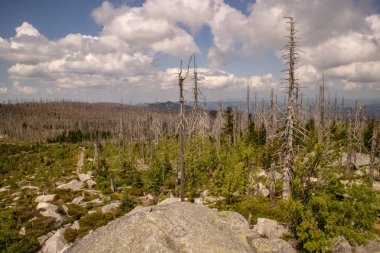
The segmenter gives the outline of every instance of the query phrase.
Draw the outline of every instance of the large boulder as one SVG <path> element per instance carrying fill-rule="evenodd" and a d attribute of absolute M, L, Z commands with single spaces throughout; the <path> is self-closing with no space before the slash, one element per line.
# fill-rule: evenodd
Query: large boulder
<path fill-rule="evenodd" d="M 64 238 L 64 234 L 65 228 L 61 228 L 51 237 L 46 241 L 44 243 L 41 250 L 42 253 L 56 253 L 63 252 L 66 247 L 67 249 L 67 246 L 66 242 Z"/>
<path fill-rule="evenodd" d="M 286 234 L 290 233 L 289 229 L 284 226 L 280 224 L 276 221 L 274 220 L 263 218 L 257 218 L 257 223 L 254 227 L 254 228 L 258 233 L 260 236 L 268 238 L 280 238 Z"/>
<path fill-rule="evenodd" d="M 89 252 L 112 252 L 116 253 L 121 252 L 139 253 L 150 252 L 182 252 L 213 253 L 226 252 L 233 253 L 256 252 L 249 245 L 242 242 L 233 228 L 214 211 L 203 205 L 197 205 L 186 202 L 178 202 L 170 204 L 150 207 L 140 207 L 123 216 L 103 227 L 96 230 L 75 243 L 65 253 L 78 252 L 84 253 Z M 234 215 L 224 214 L 222 216 L 234 217 Z"/>

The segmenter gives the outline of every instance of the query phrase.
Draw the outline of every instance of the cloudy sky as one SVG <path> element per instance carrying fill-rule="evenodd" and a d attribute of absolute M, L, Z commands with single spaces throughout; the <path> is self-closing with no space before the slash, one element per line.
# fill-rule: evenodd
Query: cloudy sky
<path fill-rule="evenodd" d="M 160 0 L 114 0 L 110 1 L 92 0 L 0 0 L 0 100 L 31 99 L 66 99 L 88 101 L 108 101 L 130 103 L 177 100 L 178 92 L 176 77 L 180 60 L 186 65 L 190 56 L 195 54 L 198 67 L 202 94 L 208 101 L 229 100 L 244 100 L 247 82 L 260 95 L 266 95 L 273 87 L 282 95 L 281 70 L 285 67 L 281 59 L 281 48 L 286 42 L 286 16 L 293 16 L 297 22 L 300 54 L 297 75 L 302 82 L 304 96 L 314 96 L 324 74 L 329 93 L 350 98 L 380 98 L 380 0 L 374 0 Z M 191 86 L 193 82 L 191 72 L 186 82 L 186 100 L 191 101 Z"/>

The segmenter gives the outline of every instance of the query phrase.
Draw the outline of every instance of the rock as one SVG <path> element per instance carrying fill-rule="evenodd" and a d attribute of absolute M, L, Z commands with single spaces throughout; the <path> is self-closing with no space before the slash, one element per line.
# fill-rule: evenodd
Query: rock
<path fill-rule="evenodd" d="M 59 208 L 56 205 L 44 202 L 39 202 L 36 208 L 36 209 L 41 211 L 40 212 L 40 214 L 46 217 L 52 217 L 58 220 L 62 221 L 63 219 L 63 217 L 58 213 L 55 211 Z M 43 210 L 39 210 L 41 209 L 43 209 Z"/>
<path fill-rule="evenodd" d="M 180 202 L 181 202 L 181 199 L 179 198 L 167 198 L 157 204 L 158 205 L 166 205 L 175 203 Z"/>
<path fill-rule="evenodd" d="M 40 209 L 49 209 L 55 211 L 59 208 L 56 205 L 44 202 L 40 202 L 40 204 L 39 202 L 36 208 L 37 210 Z"/>
<path fill-rule="evenodd" d="M 373 187 L 372 185 L 373 190 L 378 191 L 380 191 L 380 182 L 375 181 L 374 183 L 373 181 Z"/>
<path fill-rule="evenodd" d="M 89 180 L 86 182 L 88 187 L 91 188 L 93 188 L 96 184 L 96 182 L 90 179 L 91 180 Z"/>
<path fill-rule="evenodd" d="M 81 182 L 84 182 L 91 179 L 93 177 L 91 175 L 87 174 L 79 174 L 78 176 Z"/>
<path fill-rule="evenodd" d="M 77 180 L 73 180 L 69 182 L 70 183 L 63 184 L 57 187 L 59 189 L 64 189 L 79 190 L 84 186 L 83 182 L 81 182 Z"/>
<path fill-rule="evenodd" d="M 352 253 L 352 248 L 348 241 L 342 236 L 339 236 L 332 239 L 332 253 Z"/>
<path fill-rule="evenodd" d="M 79 252 L 83 253 L 90 252 L 104 253 L 107 252 L 113 252 L 117 253 L 122 252 L 138 253 L 159 252 L 182 252 L 213 253 L 225 252 L 234 253 L 242 253 L 255 252 L 239 240 L 238 236 L 230 226 L 220 218 L 218 214 L 207 207 L 186 202 L 177 202 L 171 204 L 134 209 L 133 211 L 103 227 L 99 228 L 92 233 L 75 242 L 73 246 L 66 251 L 66 253 Z"/>
<path fill-rule="evenodd" d="M 368 242 L 366 245 L 357 245 L 352 248 L 354 253 L 376 253 L 380 252 L 380 240 L 378 239 L 376 240 Z"/>
<path fill-rule="evenodd" d="M 102 200 L 99 199 L 99 198 L 95 198 L 97 199 L 94 199 L 86 203 L 97 204 L 99 205 L 103 203 Z"/>
<path fill-rule="evenodd" d="M 44 235 L 37 238 L 37 239 L 40 245 L 42 245 L 48 240 L 50 236 L 48 235 Z"/>
<path fill-rule="evenodd" d="M 282 180 L 283 176 L 283 174 L 276 171 L 275 174 L 275 180 Z"/>
<path fill-rule="evenodd" d="M 64 237 L 64 233 L 65 229 L 63 228 L 61 228 L 51 237 L 47 240 L 45 242 L 41 250 L 42 253 L 55 253 L 62 252 L 68 247 L 66 244 Z"/>
<path fill-rule="evenodd" d="M 79 205 L 82 201 L 84 198 L 83 196 L 78 196 L 80 197 L 77 197 L 70 202 L 73 204 Z"/>
<path fill-rule="evenodd" d="M 50 202 L 54 200 L 56 196 L 56 194 L 51 194 L 49 195 L 44 195 L 38 196 L 35 200 L 35 202 Z"/>
<path fill-rule="evenodd" d="M 261 183 L 258 183 L 256 187 L 257 188 L 257 192 L 261 195 L 265 197 L 268 197 L 270 193 L 270 192 L 267 188 L 266 186 Z"/>
<path fill-rule="evenodd" d="M 194 204 L 201 205 L 203 205 L 203 202 L 201 198 L 195 198 L 194 200 Z"/>
<path fill-rule="evenodd" d="M 260 170 L 257 175 L 260 177 L 267 177 L 267 175 L 265 171 L 264 170 Z"/>
<path fill-rule="evenodd" d="M 210 195 L 209 189 L 208 191 L 207 189 L 203 191 L 200 195 L 201 198 L 203 198 Z"/>
<path fill-rule="evenodd" d="M 222 218 L 223 220 L 224 221 L 229 224 L 230 227 L 234 230 L 241 231 L 245 230 L 249 230 L 249 222 L 240 214 L 236 212 L 228 211 L 220 211 L 222 212 L 218 212 L 218 216 Z"/>
<path fill-rule="evenodd" d="M 6 186 L 1 188 L 0 189 L 0 194 L 2 192 L 9 191 L 9 187 L 11 186 Z"/>
<path fill-rule="evenodd" d="M 251 246 L 255 251 L 257 253 L 296 253 L 296 250 L 289 244 L 285 241 L 281 239 L 256 238 L 258 239 L 253 239 L 251 242 Z"/>
<path fill-rule="evenodd" d="M 66 205 L 62 205 L 62 207 L 64 211 L 66 214 L 67 215 L 68 215 L 68 211 L 69 211 L 68 207 Z"/>
<path fill-rule="evenodd" d="M 64 218 L 58 213 L 49 209 L 48 209 L 44 211 L 39 212 L 41 213 L 40 214 L 46 217 L 52 217 L 60 221 L 64 220 Z"/>
<path fill-rule="evenodd" d="M 310 177 L 309 179 L 311 183 L 316 183 L 320 180 L 318 178 L 314 177 Z"/>
<path fill-rule="evenodd" d="M 213 204 L 219 202 L 223 202 L 225 199 L 226 198 L 221 196 L 219 197 L 211 196 L 208 196 L 204 197 L 204 203 L 207 204 Z"/>
<path fill-rule="evenodd" d="M 102 207 L 101 211 L 103 212 L 101 213 L 106 213 L 111 212 L 116 209 L 121 205 L 121 202 L 120 201 L 117 201 L 113 202 Z"/>
<path fill-rule="evenodd" d="M 92 214 L 97 212 L 98 211 L 90 210 L 89 209 L 88 214 Z"/>
<path fill-rule="evenodd" d="M 79 230 L 80 226 L 79 221 L 78 220 L 74 221 L 74 222 L 70 227 L 70 228 L 75 230 Z"/>
<path fill-rule="evenodd" d="M 26 234 L 26 230 L 24 226 L 20 228 L 19 234 L 21 235 L 25 235 Z"/>
<path fill-rule="evenodd" d="M 257 218 L 257 223 L 254 227 L 256 231 L 257 231 L 259 235 L 268 238 L 280 238 L 285 234 L 287 234 L 291 232 L 285 227 L 279 224 L 277 221 L 269 219 L 263 218 Z"/>
<path fill-rule="evenodd" d="M 26 185 L 28 186 L 22 186 L 21 189 L 38 190 L 39 188 L 35 186 Z"/>
<path fill-rule="evenodd" d="M 20 199 L 20 196 L 17 196 L 13 198 L 13 201 L 16 201 Z"/>

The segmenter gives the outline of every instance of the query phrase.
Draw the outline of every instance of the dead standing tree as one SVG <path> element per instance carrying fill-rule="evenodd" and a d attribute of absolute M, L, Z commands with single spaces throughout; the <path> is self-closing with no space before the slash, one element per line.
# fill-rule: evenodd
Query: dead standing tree
<path fill-rule="evenodd" d="M 180 112 L 179 117 L 180 121 L 179 126 L 179 161 L 180 181 L 180 191 L 181 201 L 182 203 L 185 199 L 185 163 L 184 159 L 185 145 L 185 116 L 184 107 L 185 101 L 184 96 L 184 92 L 183 88 L 185 79 L 188 77 L 190 66 L 191 60 L 191 56 L 190 59 L 186 75 L 184 77 L 182 74 L 182 60 L 180 63 L 180 69 L 178 73 L 178 83 L 180 91 L 180 96 L 179 100 L 180 104 Z"/>
<path fill-rule="evenodd" d="M 296 54 L 296 48 L 297 44 L 295 40 L 296 39 L 295 34 L 296 34 L 294 18 L 290 17 L 286 17 L 288 20 L 289 28 L 287 29 L 290 33 L 289 37 L 289 42 L 283 49 L 285 52 L 284 58 L 287 62 L 288 68 L 286 69 L 286 73 L 287 77 L 285 79 L 288 85 L 288 101 L 286 113 L 285 139 L 285 143 L 283 155 L 283 175 L 283 190 L 282 195 L 283 199 L 288 200 L 291 196 L 292 191 L 291 189 L 292 185 L 292 181 L 294 173 L 293 169 L 294 151 L 294 142 L 295 120 L 295 114 L 297 107 L 297 100 L 298 86 L 297 81 L 295 76 Z"/>

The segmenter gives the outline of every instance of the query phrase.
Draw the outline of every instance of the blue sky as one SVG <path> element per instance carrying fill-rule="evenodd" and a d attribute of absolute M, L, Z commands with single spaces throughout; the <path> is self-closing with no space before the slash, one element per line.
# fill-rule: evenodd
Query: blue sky
<path fill-rule="evenodd" d="M 86 101 L 143 102 L 177 100 L 176 74 L 180 59 L 187 63 L 190 55 L 195 54 L 200 74 L 202 91 L 207 100 L 244 100 L 247 82 L 260 95 L 267 96 L 272 88 L 282 95 L 281 70 L 285 66 L 279 58 L 286 34 L 284 16 L 293 16 L 297 21 L 301 39 L 299 44 L 302 51 L 297 73 L 303 83 L 305 95 L 313 97 L 324 73 L 329 92 L 350 98 L 380 98 L 380 28 L 379 1 L 371 0 L 312 0 L 308 1 L 294 0 L 263 0 L 259 1 L 239 0 L 117 0 L 110 1 L 92 0 L 67 0 L 63 1 L 39 0 L 1 0 L 0 5 L 0 100 L 31 99 L 57 99 L 61 98 Z M 187 101 L 191 100 L 191 75 L 187 83 Z"/>

